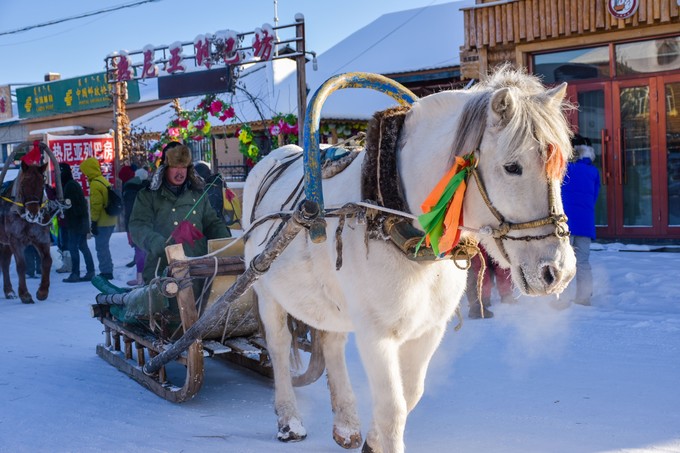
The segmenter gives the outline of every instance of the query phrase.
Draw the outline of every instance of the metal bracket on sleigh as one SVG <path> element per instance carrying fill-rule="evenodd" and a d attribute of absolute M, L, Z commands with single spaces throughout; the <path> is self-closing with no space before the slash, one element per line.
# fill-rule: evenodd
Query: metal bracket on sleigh
<path fill-rule="evenodd" d="M 231 304 L 244 294 L 270 267 L 274 260 L 279 256 L 302 229 L 308 230 L 311 239 L 315 244 L 326 241 L 326 228 L 321 180 L 321 171 L 319 137 L 320 116 L 322 104 L 332 92 L 346 88 L 368 88 L 385 93 L 404 105 L 413 103 L 417 98 L 412 92 L 398 83 L 381 75 L 357 72 L 338 75 L 327 80 L 314 94 L 307 108 L 303 134 L 304 148 L 304 178 L 306 199 L 302 201 L 289 220 L 284 223 L 282 228 L 270 239 L 262 253 L 253 259 L 231 287 L 210 306 L 203 315 L 187 326 L 183 336 L 144 363 L 138 363 L 146 376 L 156 376 L 167 363 L 178 358 L 188 349 L 192 358 L 200 355 L 201 341 L 205 334 L 216 326 L 229 310 Z M 299 379 L 301 385 L 315 381 L 323 372 L 323 364 L 321 369 L 308 369 L 304 376 Z M 195 393 L 201 386 L 198 382 L 198 388 L 184 389 L 183 393 Z M 312 341 L 311 349 L 320 348 L 317 341 Z M 161 389 L 155 393 L 163 393 Z"/>

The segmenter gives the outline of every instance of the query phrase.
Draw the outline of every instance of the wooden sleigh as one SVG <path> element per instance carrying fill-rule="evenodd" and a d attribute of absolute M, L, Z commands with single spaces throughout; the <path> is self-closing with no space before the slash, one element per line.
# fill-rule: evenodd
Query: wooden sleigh
<path fill-rule="evenodd" d="M 201 339 L 194 342 L 172 362 L 162 366 L 155 373 L 145 373 L 144 366 L 147 362 L 160 354 L 173 344 L 173 339 L 183 335 L 217 299 L 222 294 L 227 290 L 244 271 L 241 243 L 240 250 L 220 254 L 216 257 L 188 260 L 185 256 L 181 245 L 172 245 L 166 248 L 169 265 L 168 277 L 158 283 L 163 294 L 176 298 L 180 327 L 173 332 L 167 327 L 173 320 L 161 313 L 140 317 L 140 322 L 133 323 L 122 321 L 114 314 L 116 307 L 121 307 L 131 294 L 100 281 L 98 286 L 105 291 L 97 296 L 97 303 L 92 305 L 92 316 L 98 318 L 104 326 L 104 343 L 97 345 L 96 351 L 99 356 L 159 396 L 169 401 L 178 403 L 190 399 L 198 393 L 204 381 L 204 361 L 207 356 L 233 363 L 273 379 L 273 374 L 264 340 L 257 325 L 255 295 L 249 291 L 233 303 L 228 318 L 217 325 Z M 211 281 L 206 286 L 207 305 L 201 306 L 190 282 L 196 278 L 207 278 Z M 304 352 L 311 352 L 313 333 L 298 328 L 295 347 Z M 323 369 L 314 371 L 308 370 L 296 379 L 296 385 L 305 385 L 315 381 L 323 373 Z M 229 243 L 232 239 L 209 240 L 209 251 L 216 250 Z M 225 331 L 235 332 L 235 335 L 225 335 Z M 151 291 L 157 289 L 146 287 L 142 290 Z"/>

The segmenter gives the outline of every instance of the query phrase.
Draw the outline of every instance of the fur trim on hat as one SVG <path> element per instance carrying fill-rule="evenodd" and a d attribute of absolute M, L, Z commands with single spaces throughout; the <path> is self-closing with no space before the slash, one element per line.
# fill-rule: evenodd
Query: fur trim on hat
<path fill-rule="evenodd" d="M 179 145 L 166 150 L 165 155 L 165 160 L 164 164 L 171 167 L 186 167 L 190 166 L 192 162 L 192 158 L 191 151 L 186 145 Z"/>
<path fill-rule="evenodd" d="M 187 169 L 187 181 L 189 188 L 199 191 L 203 191 L 205 187 L 205 184 L 203 180 L 196 172 L 191 162 Z M 163 183 L 165 172 L 169 165 L 162 164 L 153 174 L 149 189 L 153 191 L 159 190 Z"/>
<path fill-rule="evenodd" d="M 593 162 L 595 161 L 595 154 L 594 149 L 590 146 L 585 145 L 575 146 L 574 150 L 577 155 L 578 160 L 579 159 L 588 158 Z"/>

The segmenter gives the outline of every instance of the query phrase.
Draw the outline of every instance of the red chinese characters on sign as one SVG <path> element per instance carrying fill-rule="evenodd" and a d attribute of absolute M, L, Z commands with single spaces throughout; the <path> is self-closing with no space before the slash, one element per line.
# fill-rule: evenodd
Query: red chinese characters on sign
<path fill-rule="evenodd" d="M 151 45 L 146 45 L 143 50 L 143 60 L 142 79 L 158 77 L 158 66 L 154 64 L 154 47 Z"/>
<path fill-rule="evenodd" d="M 254 56 L 266 60 L 270 60 L 272 53 L 274 41 L 274 31 L 270 24 L 265 24 L 260 28 L 256 29 L 252 44 L 254 52 Z"/>
<path fill-rule="evenodd" d="M 0 97 L 0 113 L 6 113 L 7 109 L 6 103 L 6 99 L 4 97 Z"/>
<path fill-rule="evenodd" d="M 196 62 L 196 66 L 204 66 L 208 69 L 210 69 L 212 65 L 211 54 L 211 41 L 212 35 L 208 34 L 204 35 L 199 35 L 195 38 L 194 43 L 194 47 Z"/>
<path fill-rule="evenodd" d="M 238 33 L 232 30 L 224 30 L 216 32 L 214 40 L 219 50 L 221 50 L 221 55 L 225 64 L 236 64 L 244 59 L 243 52 L 238 49 Z"/>
<path fill-rule="evenodd" d="M 113 185 L 115 181 L 114 156 L 113 136 L 107 135 L 58 136 L 48 135 L 47 143 L 54 154 L 56 159 L 61 163 L 65 163 L 70 164 L 74 179 L 80 183 L 87 196 L 88 192 L 88 185 L 86 176 L 80 171 L 80 165 L 85 158 L 93 157 L 97 158 L 100 164 L 102 175 Z"/>
<path fill-rule="evenodd" d="M 182 54 L 182 46 L 181 42 L 175 42 L 169 46 L 170 57 L 168 63 L 167 61 L 166 70 L 169 74 L 173 74 L 177 72 L 185 72 L 186 68 L 183 63 L 184 57 Z"/>
<path fill-rule="evenodd" d="M 117 59 L 117 74 L 116 81 L 121 82 L 131 80 L 134 76 L 133 65 L 131 59 L 125 51 L 121 51 Z"/>

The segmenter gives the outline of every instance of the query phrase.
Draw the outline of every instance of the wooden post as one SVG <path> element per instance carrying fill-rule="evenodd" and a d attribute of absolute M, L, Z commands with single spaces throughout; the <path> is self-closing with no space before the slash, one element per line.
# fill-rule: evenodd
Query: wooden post
<path fill-rule="evenodd" d="M 302 147 L 303 139 L 303 127 L 305 119 L 307 104 L 306 68 L 305 45 L 305 37 L 304 16 L 299 13 L 295 16 L 296 26 L 296 52 L 300 54 L 296 58 L 297 72 L 298 110 L 298 142 Z"/>

